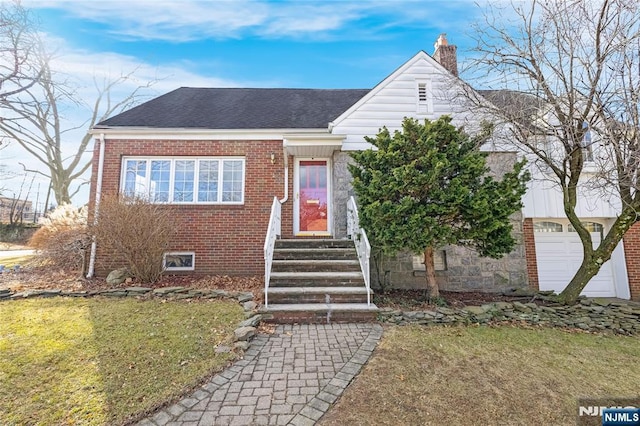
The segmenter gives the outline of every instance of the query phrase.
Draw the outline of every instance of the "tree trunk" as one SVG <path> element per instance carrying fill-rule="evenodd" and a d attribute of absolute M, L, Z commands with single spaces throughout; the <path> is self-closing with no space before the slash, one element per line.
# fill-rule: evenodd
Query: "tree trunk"
<path fill-rule="evenodd" d="M 58 205 L 69 204 L 71 203 L 71 198 L 69 194 L 69 189 L 70 183 L 68 180 L 60 179 L 56 179 L 52 185 L 53 193 L 54 191 L 54 196 Z"/>
<path fill-rule="evenodd" d="M 589 282 L 599 271 L 602 266 L 591 260 L 584 259 L 580 267 L 565 289 L 560 294 L 558 298 L 560 302 L 567 304 L 574 303 L 577 299 L 584 288 Z"/>
<path fill-rule="evenodd" d="M 432 247 L 427 247 L 424 252 L 425 275 L 426 275 L 427 290 L 429 298 L 435 298 L 439 297 L 439 290 L 435 275 L 434 256 L 434 251 Z"/>
<path fill-rule="evenodd" d="M 597 275 L 603 264 L 609 261 L 613 252 L 631 226 L 639 220 L 633 208 L 627 206 L 618 217 L 596 250 L 591 250 L 591 239 L 586 239 L 579 233 L 584 249 L 584 255 L 582 263 L 576 273 L 567 286 L 560 294 L 558 298 L 561 303 L 574 303 L 584 288 L 595 275 Z"/>

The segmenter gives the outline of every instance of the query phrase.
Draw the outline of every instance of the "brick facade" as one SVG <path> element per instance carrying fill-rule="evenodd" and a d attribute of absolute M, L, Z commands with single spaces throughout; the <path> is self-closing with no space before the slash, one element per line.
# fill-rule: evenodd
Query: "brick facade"
<path fill-rule="evenodd" d="M 122 158 L 126 156 L 142 156 L 146 157 L 163 156 L 173 157 L 182 156 L 196 157 L 217 156 L 241 156 L 245 158 L 244 205 L 171 205 L 170 208 L 177 212 L 178 225 L 183 229 L 170 247 L 171 251 L 195 251 L 195 274 L 252 275 L 260 275 L 264 273 L 263 248 L 273 197 L 283 198 L 284 192 L 284 182 L 282 140 L 259 141 L 181 140 L 126 140 L 106 139 L 102 191 L 105 195 L 117 193 L 120 189 Z M 293 229 L 292 214 L 293 161 L 290 156 L 289 167 L 290 200 L 282 206 L 282 237 L 290 237 Z M 99 140 L 94 149 L 90 207 L 94 207 L 99 151 Z M 98 245 L 96 271 L 98 275 L 105 275 L 112 266 Z M 275 165 L 271 161 L 272 151 L 276 158 Z"/>
<path fill-rule="evenodd" d="M 536 253 L 534 229 L 533 226 L 533 220 L 530 218 L 526 218 L 523 222 L 524 243 L 527 266 L 528 282 L 529 280 L 529 287 L 535 290 L 539 290 L 539 282 Z"/>
<path fill-rule="evenodd" d="M 627 232 L 623 239 L 627 272 L 631 296 L 631 300 L 640 300 L 640 223 L 636 223 Z"/>

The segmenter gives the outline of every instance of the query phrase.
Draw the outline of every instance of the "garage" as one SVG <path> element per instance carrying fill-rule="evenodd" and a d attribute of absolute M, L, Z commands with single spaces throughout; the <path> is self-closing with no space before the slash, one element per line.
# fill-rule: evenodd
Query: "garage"
<path fill-rule="evenodd" d="M 554 220 L 534 221 L 534 233 L 539 286 L 540 290 L 552 290 L 558 293 L 562 291 L 577 271 L 582 261 L 582 244 L 578 235 L 568 221 Z M 602 267 L 597 275 L 590 281 L 581 294 L 590 297 L 616 297 L 616 291 L 614 270 L 612 261 L 608 261 Z M 595 248 L 599 244 L 603 236 L 604 226 L 597 222 L 582 222 L 591 233 Z"/>

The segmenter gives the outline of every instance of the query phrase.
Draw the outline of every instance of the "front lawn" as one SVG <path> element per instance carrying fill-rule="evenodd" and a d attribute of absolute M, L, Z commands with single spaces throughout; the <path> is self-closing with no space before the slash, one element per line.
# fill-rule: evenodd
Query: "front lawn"
<path fill-rule="evenodd" d="M 17 265 L 24 266 L 28 264 L 34 260 L 35 255 L 31 254 L 25 254 L 23 255 L 8 255 L 0 257 L 0 264 L 5 266 L 7 268 L 11 268 Z"/>
<path fill-rule="evenodd" d="M 640 338 L 576 333 L 553 329 L 529 329 L 505 326 L 456 328 L 408 326 L 387 328 L 374 356 L 338 402 L 321 421 L 321 425 L 442 425 L 491 424 L 510 425 L 575 424 L 579 397 L 639 397 L 640 369 Z"/>
<path fill-rule="evenodd" d="M 215 353 L 215 347 L 223 342 L 229 345 L 233 330 L 242 317 L 242 309 L 236 301 L 210 301 L 184 302 L 156 300 L 108 299 L 103 298 L 83 299 L 56 298 L 0 302 L 0 425 L 36 424 L 40 425 L 69 424 L 96 425 L 119 424 L 136 415 L 179 395 L 195 385 L 206 376 L 225 367 L 234 355 Z"/>

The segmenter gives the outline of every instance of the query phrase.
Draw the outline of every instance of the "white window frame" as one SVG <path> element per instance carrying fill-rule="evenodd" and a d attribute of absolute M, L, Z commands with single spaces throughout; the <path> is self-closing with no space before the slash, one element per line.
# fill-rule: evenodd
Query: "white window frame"
<path fill-rule="evenodd" d="M 246 178 L 246 157 L 234 156 L 186 157 L 148 156 L 124 156 L 121 163 L 120 192 L 126 195 L 126 189 L 127 161 L 146 161 L 145 184 L 146 191 L 143 193 L 136 193 L 139 195 L 150 198 L 151 178 L 151 161 L 170 161 L 170 173 L 168 201 L 149 201 L 159 204 L 192 205 L 199 204 L 222 205 L 243 205 L 245 200 Z M 175 171 L 175 166 L 177 161 L 195 161 L 194 174 L 194 186 L 193 201 L 174 201 Z M 198 201 L 199 174 L 200 166 L 200 161 L 218 161 L 218 191 L 216 201 Z M 224 164 L 224 160 L 241 161 L 242 165 L 242 178 L 241 199 L 238 201 L 223 201 L 223 191 L 224 187 L 223 182 Z"/>
<path fill-rule="evenodd" d="M 195 252 L 166 252 L 163 256 L 163 269 L 166 271 L 195 271 Z M 191 266 L 183 267 L 166 267 L 166 257 L 169 256 L 186 256 L 190 255 L 192 258 Z"/>
<path fill-rule="evenodd" d="M 539 233 L 559 233 L 566 232 L 564 224 L 560 222 L 552 220 L 546 220 L 534 222 L 534 232 Z M 560 226 L 559 230 L 552 229 L 548 228 L 549 224 Z M 544 228 L 540 227 L 544 224 Z"/>

